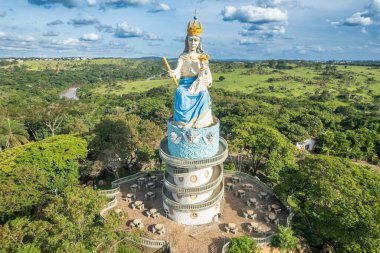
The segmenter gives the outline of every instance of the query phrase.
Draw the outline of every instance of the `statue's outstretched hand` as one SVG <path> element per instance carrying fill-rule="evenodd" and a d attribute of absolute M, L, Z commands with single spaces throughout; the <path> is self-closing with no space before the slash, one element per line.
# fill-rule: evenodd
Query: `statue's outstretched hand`
<path fill-rule="evenodd" d="M 180 78 L 180 75 L 179 77 L 177 71 L 173 70 L 169 70 L 171 71 L 168 71 L 169 76 L 173 78 L 178 79 Z"/>

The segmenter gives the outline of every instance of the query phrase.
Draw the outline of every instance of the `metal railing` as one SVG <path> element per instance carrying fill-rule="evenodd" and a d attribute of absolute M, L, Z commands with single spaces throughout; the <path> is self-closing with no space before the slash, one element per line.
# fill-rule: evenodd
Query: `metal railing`
<path fill-rule="evenodd" d="M 160 156 L 164 162 L 172 166 L 182 168 L 200 168 L 211 167 L 222 163 L 228 156 L 228 146 L 227 141 L 220 137 L 219 142 L 219 149 L 218 153 L 214 156 L 207 158 L 199 158 L 193 159 L 185 158 L 181 158 L 169 155 L 168 148 L 168 140 L 166 136 L 160 143 L 160 148 L 159 152 Z"/>
<path fill-rule="evenodd" d="M 230 243 L 232 242 L 228 241 L 230 242 L 225 243 L 222 248 L 221 253 L 227 253 L 229 251 Z"/>
<path fill-rule="evenodd" d="M 203 185 L 198 186 L 194 187 L 180 187 L 170 182 L 170 178 L 167 177 L 166 172 L 164 178 L 165 178 L 164 182 L 165 186 L 170 192 L 188 195 L 201 194 L 213 190 L 219 186 L 223 179 L 223 170 L 222 165 L 218 165 L 220 166 L 214 166 L 214 172 L 219 171 L 218 175 L 216 178 L 212 178 L 212 181 Z M 219 168 L 216 171 L 215 168 Z"/>
<path fill-rule="evenodd" d="M 261 189 L 259 190 L 265 191 L 271 194 L 272 195 L 274 195 L 273 190 L 270 188 L 258 178 L 256 177 L 243 172 L 237 171 L 224 170 L 224 174 L 226 175 L 237 176 L 241 176 L 244 178 L 248 178 L 253 181 L 254 181 L 255 185 L 259 187 Z"/>
<path fill-rule="evenodd" d="M 107 190 L 100 190 L 98 193 L 99 195 L 109 197 L 107 198 L 112 198 L 116 196 L 120 191 L 120 187 L 119 186 L 113 189 Z"/>
<path fill-rule="evenodd" d="M 185 176 L 189 173 L 189 169 L 187 168 L 180 168 L 174 167 L 168 164 L 166 164 L 166 171 L 172 175 L 175 176 L 180 177 L 180 176 L 184 177 Z"/>
<path fill-rule="evenodd" d="M 118 179 L 112 182 L 111 184 L 113 188 L 116 187 L 117 187 L 121 184 L 129 181 L 134 180 L 140 177 L 144 176 L 148 173 L 153 174 L 160 174 L 164 172 L 162 171 L 157 171 L 152 170 L 148 171 L 143 171 L 121 178 Z"/>
<path fill-rule="evenodd" d="M 162 196 L 164 203 L 170 207 L 176 210 L 185 211 L 199 211 L 207 209 L 213 206 L 217 203 L 223 198 L 224 192 L 223 183 L 222 183 L 218 193 L 213 195 L 209 200 L 203 202 L 192 204 L 181 204 L 173 200 L 169 197 L 166 194 L 165 187 L 163 187 Z"/>
<path fill-rule="evenodd" d="M 118 203 L 117 198 L 114 198 L 112 201 L 108 202 L 106 206 L 100 211 L 100 216 L 104 219 L 106 220 L 104 216 L 104 213 L 113 208 L 116 206 L 117 206 Z"/>
<path fill-rule="evenodd" d="M 127 236 L 122 240 L 128 240 L 132 242 L 149 248 L 156 249 L 161 249 L 160 253 L 161 252 L 170 252 L 170 245 L 167 241 L 163 240 L 153 240 L 141 237 L 140 236 L 137 240 L 136 238 Z M 156 250 L 155 252 L 157 252 Z"/>
<path fill-rule="evenodd" d="M 154 248 L 160 248 L 164 247 L 167 243 L 167 241 L 161 240 L 153 240 L 145 238 L 140 238 L 140 244 L 147 247 Z"/>
<path fill-rule="evenodd" d="M 272 234 L 268 236 L 263 238 L 251 237 L 252 239 L 256 241 L 257 246 L 262 246 L 267 245 L 271 243 L 275 234 Z M 228 253 L 230 247 L 231 241 L 230 241 L 226 243 L 225 243 L 222 248 L 221 253 Z"/>
<path fill-rule="evenodd" d="M 253 237 L 253 238 L 256 242 L 258 246 L 267 245 L 271 243 L 275 235 L 276 234 L 272 234 L 268 236 L 263 238 L 259 238 Z"/>

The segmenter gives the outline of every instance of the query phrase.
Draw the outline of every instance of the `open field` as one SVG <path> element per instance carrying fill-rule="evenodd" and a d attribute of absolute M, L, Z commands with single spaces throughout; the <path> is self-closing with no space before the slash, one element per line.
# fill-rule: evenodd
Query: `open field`
<path fill-rule="evenodd" d="M 221 88 L 229 91 L 233 91 L 257 94 L 261 96 L 268 97 L 287 98 L 292 97 L 302 99 L 326 91 L 334 97 L 348 93 L 360 93 L 360 96 L 356 96 L 356 100 L 371 101 L 371 95 L 380 95 L 380 73 L 379 69 L 365 66 L 336 66 L 335 74 L 327 74 L 312 67 L 295 67 L 291 69 L 280 70 L 263 67 L 262 69 L 254 68 L 238 68 L 226 71 L 221 70 L 213 71 L 213 65 L 211 65 L 214 80 L 211 92 L 213 88 Z M 167 78 L 163 79 L 160 78 L 135 81 L 119 81 L 114 85 L 102 84 L 92 90 L 93 93 L 98 95 L 103 94 L 123 95 L 132 92 L 139 92 L 163 85 L 174 85 L 171 79 Z M 347 102 L 335 100 L 332 106 L 340 106 L 347 105 Z M 221 76 L 225 78 L 223 81 L 218 81 Z M 330 101 L 326 103 L 332 105 Z"/>

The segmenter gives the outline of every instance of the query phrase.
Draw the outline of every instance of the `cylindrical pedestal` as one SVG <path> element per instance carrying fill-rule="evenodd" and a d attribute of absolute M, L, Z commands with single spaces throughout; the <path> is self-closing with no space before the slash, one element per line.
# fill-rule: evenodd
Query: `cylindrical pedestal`
<path fill-rule="evenodd" d="M 227 158 L 228 152 L 227 142 L 223 138 L 219 138 L 219 123 L 213 125 L 202 129 L 181 129 L 168 122 L 168 133 L 169 139 L 165 138 L 161 141 L 160 148 L 160 156 L 166 164 L 166 169 L 163 190 L 163 203 L 165 211 L 170 219 L 182 224 L 191 225 L 199 225 L 209 223 L 218 219 L 220 212 L 220 202 L 224 196 L 223 177 L 223 161 Z"/>

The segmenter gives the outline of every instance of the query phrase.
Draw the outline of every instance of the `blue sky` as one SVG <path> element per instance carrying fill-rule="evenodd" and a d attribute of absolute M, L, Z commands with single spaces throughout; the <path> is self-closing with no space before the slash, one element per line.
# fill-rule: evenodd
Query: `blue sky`
<path fill-rule="evenodd" d="M 204 27 L 203 37 L 204 47 L 213 59 L 249 59 L 253 60 L 270 59 L 343 60 L 380 60 L 380 0 L 256 0 L 252 1 L 234 0 L 112 0 L 0 0 L 0 57 L 70 57 L 74 56 L 93 57 L 134 57 L 157 56 L 177 57 L 183 51 L 187 22 L 191 20 L 195 9 Z"/>

